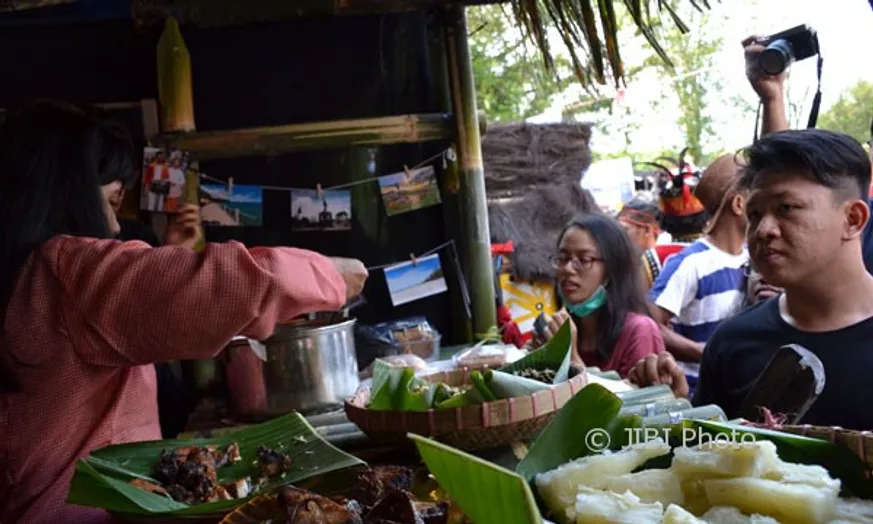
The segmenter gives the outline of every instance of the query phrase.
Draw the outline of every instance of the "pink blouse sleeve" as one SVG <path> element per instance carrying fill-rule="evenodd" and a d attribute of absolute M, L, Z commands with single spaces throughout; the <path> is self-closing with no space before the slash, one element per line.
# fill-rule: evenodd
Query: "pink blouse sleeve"
<path fill-rule="evenodd" d="M 276 324 L 306 313 L 339 309 L 345 302 L 345 282 L 328 259 L 314 252 L 290 248 L 247 248 L 240 243 L 208 244 L 203 253 L 196 253 L 174 246 L 152 248 L 143 243 L 61 237 L 57 242 L 52 263 L 63 290 L 65 327 L 81 359 L 96 365 L 119 366 L 174 360 L 206 358 L 217 354 L 232 337 L 240 335 L 262 340 L 272 334 Z"/>
<path fill-rule="evenodd" d="M 622 378 L 626 377 L 636 363 L 650 354 L 659 354 L 665 352 L 665 346 L 660 329 L 654 320 L 646 316 L 633 314 L 629 314 L 626 319 L 624 327 L 615 348 L 614 358 L 616 363 L 614 367 Z"/>

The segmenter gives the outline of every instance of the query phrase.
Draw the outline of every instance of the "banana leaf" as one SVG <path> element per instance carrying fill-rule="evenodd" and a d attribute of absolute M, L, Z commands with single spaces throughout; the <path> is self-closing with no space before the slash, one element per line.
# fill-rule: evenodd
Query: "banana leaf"
<path fill-rule="evenodd" d="M 498 522 L 505 524 L 539 524 L 543 522 L 531 488 L 524 478 L 517 474 L 469 454 L 421 436 L 410 434 L 409 438 L 414 441 L 423 460 L 442 488 L 461 509 L 468 518 L 477 523 Z"/>
<path fill-rule="evenodd" d="M 495 397 L 499 399 L 505 399 L 528 395 L 554 387 L 554 385 L 527 378 L 514 375 L 497 370 L 486 370 L 482 373 L 484 381 L 484 384 Z"/>
<path fill-rule="evenodd" d="M 158 515 L 189 516 L 223 514 L 245 503 L 253 497 L 191 506 L 174 501 L 164 496 L 144 491 L 129 484 L 130 480 L 136 478 L 153 481 L 150 475 L 163 450 L 205 445 L 226 446 L 236 441 L 239 446 L 242 460 L 218 470 L 219 480 L 224 483 L 248 476 L 255 477 L 260 473 L 256 458 L 257 449 L 261 446 L 284 451 L 292 459 L 292 469 L 283 476 L 271 479 L 268 485 L 253 496 L 286 484 L 296 483 L 337 470 L 366 465 L 362 461 L 332 446 L 320 437 L 311 425 L 298 413 L 292 413 L 262 424 L 248 427 L 227 435 L 208 439 L 154 441 L 116 445 L 93 451 L 89 457 L 77 463 L 67 500 L 68 503 L 105 509 L 120 514 L 135 516 L 149 516 Z"/>
<path fill-rule="evenodd" d="M 435 385 L 416 377 L 414 369 L 392 367 L 381 359 L 376 361 L 374 367 L 370 401 L 367 409 L 376 410 L 425 411 L 432 408 L 437 393 Z"/>
<path fill-rule="evenodd" d="M 509 374 L 528 369 L 542 369 L 546 368 L 555 369 L 556 375 L 553 384 L 557 384 L 568 380 L 572 353 L 572 345 L 571 330 L 569 322 L 565 323 L 552 338 L 542 346 L 519 360 L 498 369 L 498 371 Z"/>

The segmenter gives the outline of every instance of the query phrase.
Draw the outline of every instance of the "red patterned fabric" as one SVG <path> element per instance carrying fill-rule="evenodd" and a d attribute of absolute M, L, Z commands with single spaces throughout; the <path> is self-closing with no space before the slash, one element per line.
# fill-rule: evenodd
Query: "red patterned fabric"
<path fill-rule="evenodd" d="M 232 337 L 239 334 L 262 340 L 270 335 L 276 324 L 304 313 L 341 308 L 345 301 L 345 284 L 329 260 L 315 253 L 289 248 L 259 248 L 248 250 L 240 243 L 210 244 L 201 255 L 179 247 L 151 248 L 145 243 L 56 237 L 34 254 L 23 269 L 5 319 L 5 338 L 0 345 L 0 359 L 20 385 L 20 393 L 0 394 L 0 523 L 96 523 L 112 522 L 106 512 L 64 504 L 76 459 L 109 444 L 160 439 L 153 362 L 207 358 L 217 354 Z"/>
<path fill-rule="evenodd" d="M 512 316 L 509 309 L 506 305 L 502 305 L 497 308 L 498 326 L 502 333 L 502 341 L 506 344 L 512 344 L 519 348 L 523 347 L 527 340 L 522 334 L 517 324 L 512 320 Z"/>

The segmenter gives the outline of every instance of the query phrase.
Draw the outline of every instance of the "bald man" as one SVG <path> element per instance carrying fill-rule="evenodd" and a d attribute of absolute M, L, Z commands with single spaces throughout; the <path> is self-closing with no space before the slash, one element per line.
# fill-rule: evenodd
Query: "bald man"
<path fill-rule="evenodd" d="M 741 309 L 744 302 L 744 267 L 749 259 L 745 246 L 746 220 L 744 210 L 745 192 L 737 187 L 740 177 L 740 160 L 732 154 L 726 154 L 714 161 L 706 170 L 694 192 L 712 218 L 707 225 L 704 236 L 670 258 L 655 281 L 649 294 L 654 316 L 661 323 L 667 349 L 677 360 L 685 373 L 692 391 L 696 384 L 701 356 L 706 342 L 720 322 L 733 316 Z"/>

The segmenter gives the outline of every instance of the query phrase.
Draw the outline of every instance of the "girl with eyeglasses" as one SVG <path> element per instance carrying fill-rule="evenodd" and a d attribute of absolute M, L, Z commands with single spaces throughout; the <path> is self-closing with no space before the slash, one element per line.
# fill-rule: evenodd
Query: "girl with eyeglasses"
<path fill-rule="evenodd" d="M 556 271 L 558 296 L 565 307 L 548 321 L 548 325 L 537 342 L 544 342 L 552 337 L 565 322 L 570 321 L 573 335 L 573 360 L 589 366 L 596 366 L 605 371 L 616 370 L 623 378 L 640 359 L 648 355 L 661 353 L 665 350 L 660 328 L 649 315 L 640 280 L 640 259 L 629 237 L 617 221 L 608 216 L 600 214 L 586 214 L 574 218 L 564 229 L 559 238 L 557 252 L 551 261 Z"/>

